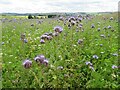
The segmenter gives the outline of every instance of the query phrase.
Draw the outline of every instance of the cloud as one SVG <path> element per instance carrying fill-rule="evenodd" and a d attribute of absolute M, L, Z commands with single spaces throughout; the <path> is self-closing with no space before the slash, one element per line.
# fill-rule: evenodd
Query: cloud
<path fill-rule="evenodd" d="M 87 12 L 91 12 L 108 11 L 117 11 L 118 9 L 118 1 L 120 0 L 82 0 L 84 1 L 78 0 L 18 0 L 20 1 L 16 0 L 0 0 L 0 5 L 2 8 L 2 9 L 0 8 L 0 12 L 12 12 L 25 13 L 29 12 L 32 13 L 36 12 L 35 13 L 39 12 L 37 13 L 46 12 L 84 12 L 82 11 Z"/>
<path fill-rule="evenodd" d="M 9 1 L 1 0 L 0 3 L 1 4 L 7 4 L 5 5 L 10 4 L 12 3 Z"/>

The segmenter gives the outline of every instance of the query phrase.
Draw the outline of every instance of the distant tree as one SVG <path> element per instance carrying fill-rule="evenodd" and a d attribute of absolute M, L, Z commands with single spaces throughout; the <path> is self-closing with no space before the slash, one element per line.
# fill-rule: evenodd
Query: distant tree
<path fill-rule="evenodd" d="M 34 15 L 34 19 L 37 19 L 36 15 L 35 17 Z"/>
<path fill-rule="evenodd" d="M 32 15 L 30 13 L 28 16 L 28 19 L 33 19 Z"/>
<path fill-rule="evenodd" d="M 48 18 L 53 18 L 57 16 L 58 15 L 48 15 Z"/>

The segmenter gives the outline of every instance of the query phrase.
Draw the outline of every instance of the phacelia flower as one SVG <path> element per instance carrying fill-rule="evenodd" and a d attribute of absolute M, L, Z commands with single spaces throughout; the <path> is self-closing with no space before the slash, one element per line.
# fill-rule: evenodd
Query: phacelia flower
<path fill-rule="evenodd" d="M 81 44 L 83 41 L 83 39 L 79 39 L 78 42 L 78 44 Z"/>
<path fill-rule="evenodd" d="M 42 38 L 40 41 L 41 44 L 44 44 L 45 42 L 44 38 L 43 40 Z"/>
<path fill-rule="evenodd" d="M 26 39 L 24 39 L 24 43 L 27 43 L 29 41 Z"/>
<path fill-rule="evenodd" d="M 93 55 L 94 60 L 95 59 L 96 59 L 100 58 L 96 55 Z"/>
<path fill-rule="evenodd" d="M 93 64 L 89 61 L 85 62 L 87 64 L 85 65 L 89 65 L 92 66 Z"/>
<path fill-rule="evenodd" d="M 29 60 L 25 60 L 23 63 L 24 68 L 26 68 L 27 69 L 31 67 L 32 63 L 33 62 Z"/>
<path fill-rule="evenodd" d="M 55 26 L 57 27 L 54 27 L 54 31 L 57 32 L 61 33 L 63 30 L 63 28 L 59 26 Z"/>
<path fill-rule="evenodd" d="M 41 36 L 40 39 L 47 39 L 47 34 L 46 36 L 45 34 Z"/>
<path fill-rule="evenodd" d="M 51 40 L 52 38 L 52 36 L 47 36 L 47 40 Z"/>
<path fill-rule="evenodd" d="M 72 20 L 71 22 L 71 26 L 72 24 L 73 26 L 77 23 L 76 22 Z"/>
<path fill-rule="evenodd" d="M 39 55 L 33 59 L 37 62 L 43 63 L 44 59 L 45 61 L 45 56 L 43 55 Z"/>
<path fill-rule="evenodd" d="M 116 65 L 112 65 L 112 69 L 118 68 Z"/>
<path fill-rule="evenodd" d="M 43 64 L 46 66 L 48 66 L 49 61 L 46 59 L 44 59 Z"/>
<path fill-rule="evenodd" d="M 89 66 L 89 68 L 91 68 L 94 72 L 95 70 L 93 66 Z"/>
<path fill-rule="evenodd" d="M 108 28 L 109 29 L 113 28 L 109 25 Z"/>

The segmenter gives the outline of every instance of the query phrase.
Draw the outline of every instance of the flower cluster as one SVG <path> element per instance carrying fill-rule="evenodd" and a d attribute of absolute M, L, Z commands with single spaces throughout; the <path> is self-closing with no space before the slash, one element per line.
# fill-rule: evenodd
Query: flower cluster
<path fill-rule="evenodd" d="M 44 55 L 39 55 L 35 57 L 34 60 L 39 64 L 45 64 L 43 65 L 47 66 L 49 61 L 46 59 Z"/>
<path fill-rule="evenodd" d="M 42 64 L 46 66 L 48 66 L 49 61 L 45 58 L 45 56 L 41 54 L 41 55 L 36 56 L 34 59 L 38 64 L 38 65 Z M 32 61 L 28 59 L 26 59 L 23 63 L 23 65 L 25 69 L 29 69 L 32 65 Z"/>
<path fill-rule="evenodd" d="M 92 63 L 88 61 L 84 63 L 88 66 L 90 66 L 88 67 L 94 71 L 95 71 L 95 70 Z"/>
<path fill-rule="evenodd" d="M 61 33 L 63 30 L 63 28 L 59 26 L 55 26 L 54 28 L 54 32 L 52 33 L 53 32 L 42 34 L 44 35 L 41 35 L 40 39 L 40 43 L 43 44 L 45 43 L 45 40 L 52 40 L 52 39 L 54 36 L 58 36 L 60 32 Z"/>

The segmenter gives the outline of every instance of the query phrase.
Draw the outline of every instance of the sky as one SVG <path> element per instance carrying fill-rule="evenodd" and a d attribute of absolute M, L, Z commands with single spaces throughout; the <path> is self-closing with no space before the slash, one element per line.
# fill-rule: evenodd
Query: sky
<path fill-rule="evenodd" d="M 17 13 L 41 13 L 58 12 L 107 12 L 105 11 L 111 12 L 118 11 L 118 4 L 119 0 L 0 0 L 0 13 L 14 13 L 12 12 Z"/>

